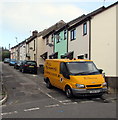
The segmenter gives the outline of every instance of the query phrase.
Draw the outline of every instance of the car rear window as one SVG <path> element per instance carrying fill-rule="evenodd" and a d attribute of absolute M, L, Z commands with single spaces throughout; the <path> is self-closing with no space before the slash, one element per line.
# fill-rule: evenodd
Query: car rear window
<path fill-rule="evenodd" d="M 25 64 L 32 65 L 36 65 L 36 62 L 32 61 L 29 61 Z"/>

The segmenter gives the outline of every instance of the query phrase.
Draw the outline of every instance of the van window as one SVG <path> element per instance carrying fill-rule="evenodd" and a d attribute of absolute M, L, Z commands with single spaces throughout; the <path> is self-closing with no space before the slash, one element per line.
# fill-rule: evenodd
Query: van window
<path fill-rule="evenodd" d="M 66 65 L 67 64 L 63 62 L 61 63 L 60 64 L 60 73 L 62 74 L 64 72 L 68 72 L 68 70 Z"/>
<path fill-rule="evenodd" d="M 92 74 L 90 75 L 100 74 L 98 70 L 93 62 L 67 62 L 66 65 L 67 63 L 67 67 L 71 75 L 89 75 Z"/>

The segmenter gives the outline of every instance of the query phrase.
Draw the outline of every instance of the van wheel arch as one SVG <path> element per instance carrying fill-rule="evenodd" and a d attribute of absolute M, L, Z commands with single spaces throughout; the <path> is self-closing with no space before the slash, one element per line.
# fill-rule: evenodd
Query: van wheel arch
<path fill-rule="evenodd" d="M 47 76 L 47 78 L 45 78 L 46 86 L 47 88 L 51 89 L 52 87 L 51 82 L 50 84 L 50 80 Z"/>
<path fill-rule="evenodd" d="M 68 98 L 72 98 L 73 96 L 72 90 L 70 86 L 68 85 L 66 85 L 65 88 L 65 93 Z"/>

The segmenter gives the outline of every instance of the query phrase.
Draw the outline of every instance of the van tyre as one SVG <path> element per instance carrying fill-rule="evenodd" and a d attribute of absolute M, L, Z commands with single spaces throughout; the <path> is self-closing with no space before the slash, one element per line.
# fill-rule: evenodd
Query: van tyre
<path fill-rule="evenodd" d="M 49 79 L 48 81 L 47 79 L 46 83 L 46 87 L 50 89 L 52 88 L 52 86 Z"/>
<path fill-rule="evenodd" d="M 65 89 L 66 96 L 69 98 L 72 98 L 73 96 L 73 94 L 71 89 L 68 85 Z"/>

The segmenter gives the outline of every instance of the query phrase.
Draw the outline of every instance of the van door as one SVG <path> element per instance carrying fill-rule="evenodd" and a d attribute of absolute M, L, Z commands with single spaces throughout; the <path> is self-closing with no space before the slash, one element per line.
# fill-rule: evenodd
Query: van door
<path fill-rule="evenodd" d="M 67 80 L 63 75 L 63 73 L 67 73 L 67 71 L 68 71 L 66 66 L 64 62 L 61 62 L 60 65 L 60 71 L 58 83 L 58 88 L 63 89 L 66 83 L 66 79 Z"/>

